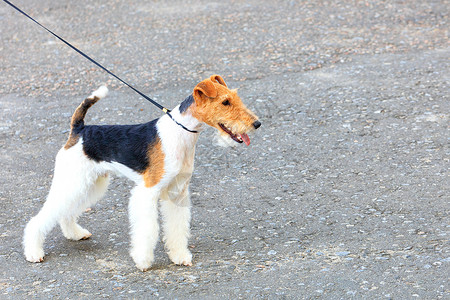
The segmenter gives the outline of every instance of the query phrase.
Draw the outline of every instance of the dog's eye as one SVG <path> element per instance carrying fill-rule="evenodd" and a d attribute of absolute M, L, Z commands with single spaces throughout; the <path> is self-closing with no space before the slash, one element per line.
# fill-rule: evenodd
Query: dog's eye
<path fill-rule="evenodd" d="M 229 101 L 230 100 L 226 100 L 221 103 L 226 106 L 227 106 L 231 105 Z"/>

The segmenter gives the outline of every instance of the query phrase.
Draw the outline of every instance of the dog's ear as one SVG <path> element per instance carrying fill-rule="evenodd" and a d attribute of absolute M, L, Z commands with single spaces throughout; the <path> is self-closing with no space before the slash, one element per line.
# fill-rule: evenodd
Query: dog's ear
<path fill-rule="evenodd" d="M 210 79 L 206 79 L 201 82 L 197 84 L 197 85 L 194 89 L 194 95 L 198 97 L 196 98 L 201 98 L 202 94 L 209 98 L 213 98 L 217 97 L 217 91 L 212 80 Z"/>
<path fill-rule="evenodd" d="M 226 87 L 227 87 L 227 86 L 223 78 L 219 75 L 214 75 L 210 77 L 211 81 L 216 82 Z"/>

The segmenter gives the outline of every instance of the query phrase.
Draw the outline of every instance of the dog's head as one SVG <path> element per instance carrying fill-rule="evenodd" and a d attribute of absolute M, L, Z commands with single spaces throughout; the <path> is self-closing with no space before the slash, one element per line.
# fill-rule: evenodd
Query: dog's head
<path fill-rule="evenodd" d="M 217 129 L 220 135 L 239 143 L 243 142 L 247 145 L 251 144 L 247 134 L 261 126 L 257 116 L 244 105 L 238 95 L 236 90 L 230 90 L 221 76 L 217 75 L 213 75 L 199 83 L 194 89 L 193 95 L 195 103 L 195 107 L 191 114 L 200 121 L 209 125 Z"/>
<path fill-rule="evenodd" d="M 239 143 L 243 142 L 247 145 L 251 144 L 248 133 L 260 127 L 261 123 L 258 121 L 258 117 L 244 105 L 237 93 L 237 90 L 230 90 L 227 86 L 222 77 L 218 75 L 214 75 L 202 81 L 194 88 L 193 95 L 195 103 L 195 107 L 192 111 L 193 116 L 199 120 L 217 129 L 221 136 L 231 139 Z"/>

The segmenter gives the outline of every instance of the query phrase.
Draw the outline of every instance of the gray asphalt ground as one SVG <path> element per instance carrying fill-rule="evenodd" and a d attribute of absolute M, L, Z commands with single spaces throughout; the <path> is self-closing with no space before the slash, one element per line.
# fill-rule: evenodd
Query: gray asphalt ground
<path fill-rule="evenodd" d="M 59 299 L 99 298 L 230 299 L 449 299 L 450 252 L 449 247 L 449 134 L 449 1 L 82 1 L 14 0 L 17 5 L 169 108 L 181 102 L 199 81 L 215 73 L 223 75 L 229 86 L 238 89 L 243 101 L 260 116 L 263 126 L 253 135 L 250 147 L 222 148 L 213 144 L 215 132 L 211 128 L 202 134 L 197 147 L 196 166 L 191 186 L 193 209 L 191 248 L 195 258 L 193 267 L 174 266 L 159 243 L 154 268 L 144 273 L 137 270 L 128 254 L 129 245 L 127 207 L 131 183 L 118 177 L 103 200 L 83 215 L 79 222 L 94 234 L 89 240 L 77 242 L 65 240 L 58 227 L 47 237 L 45 263 L 32 264 L 25 261 L 20 247 L 24 225 L 42 207 L 51 181 L 55 154 L 67 138 L 70 116 L 78 104 L 104 81 L 112 92 L 88 112 L 88 124 L 123 124 L 144 122 L 162 115 L 152 106 L 5 4 L 0 3 L 0 110 L 0 299 L 54 298 Z"/>

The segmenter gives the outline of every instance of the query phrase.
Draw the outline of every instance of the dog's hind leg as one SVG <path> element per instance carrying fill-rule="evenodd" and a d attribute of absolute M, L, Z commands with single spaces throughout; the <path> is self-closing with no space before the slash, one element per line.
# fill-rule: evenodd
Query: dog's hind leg
<path fill-rule="evenodd" d="M 105 175 L 99 176 L 95 181 L 89 188 L 85 197 L 84 201 L 76 201 L 75 205 L 72 209 L 68 210 L 64 216 L 59 220 L 60 226 L 64 235 L 67 239 L 76 240 L 81 240 L 89 238 L 92 235 L 89 231 L 81 227 L 77 222 L 78 218 L 84 210 L 94 204 L 101 199 L 107 190 L 109 183 L 109 177 L 106 173 Z"/>
<path fill-rule="evenodd" d="M 56 194 L 51 190 L 44 205 L 38 214 L 29 221 L 24 230 L 24 238 L 23 240 L 24 252 L 26 259 L 31 262 L 42 262 L 44 258 L 43 244 L 46 236 L 56 224 L 58 217 L 55 213 L 55 207 L 58 199 Z"/>
<path fill-rule="evenodd" d="M 24 251 L 27 260 L 31 262 L 38 262 L 43 261 L 44 255 L 43 245 L 46 236 L 58 222 L 63 218 L 73 214 L 81 201 L 84 201 L 89 193 L 89 189 L 93 184 L 96 177 L 88 170 L 92 170 L 92 163 L 81 153 L 81 145 L 75 146 L 68 150 L 64 149 L 60 150 L 56 158 L 54 175 L 52 183 L 47 199 L 39 213 L 29 221 L 25 228 L 23 241 Z"/>

